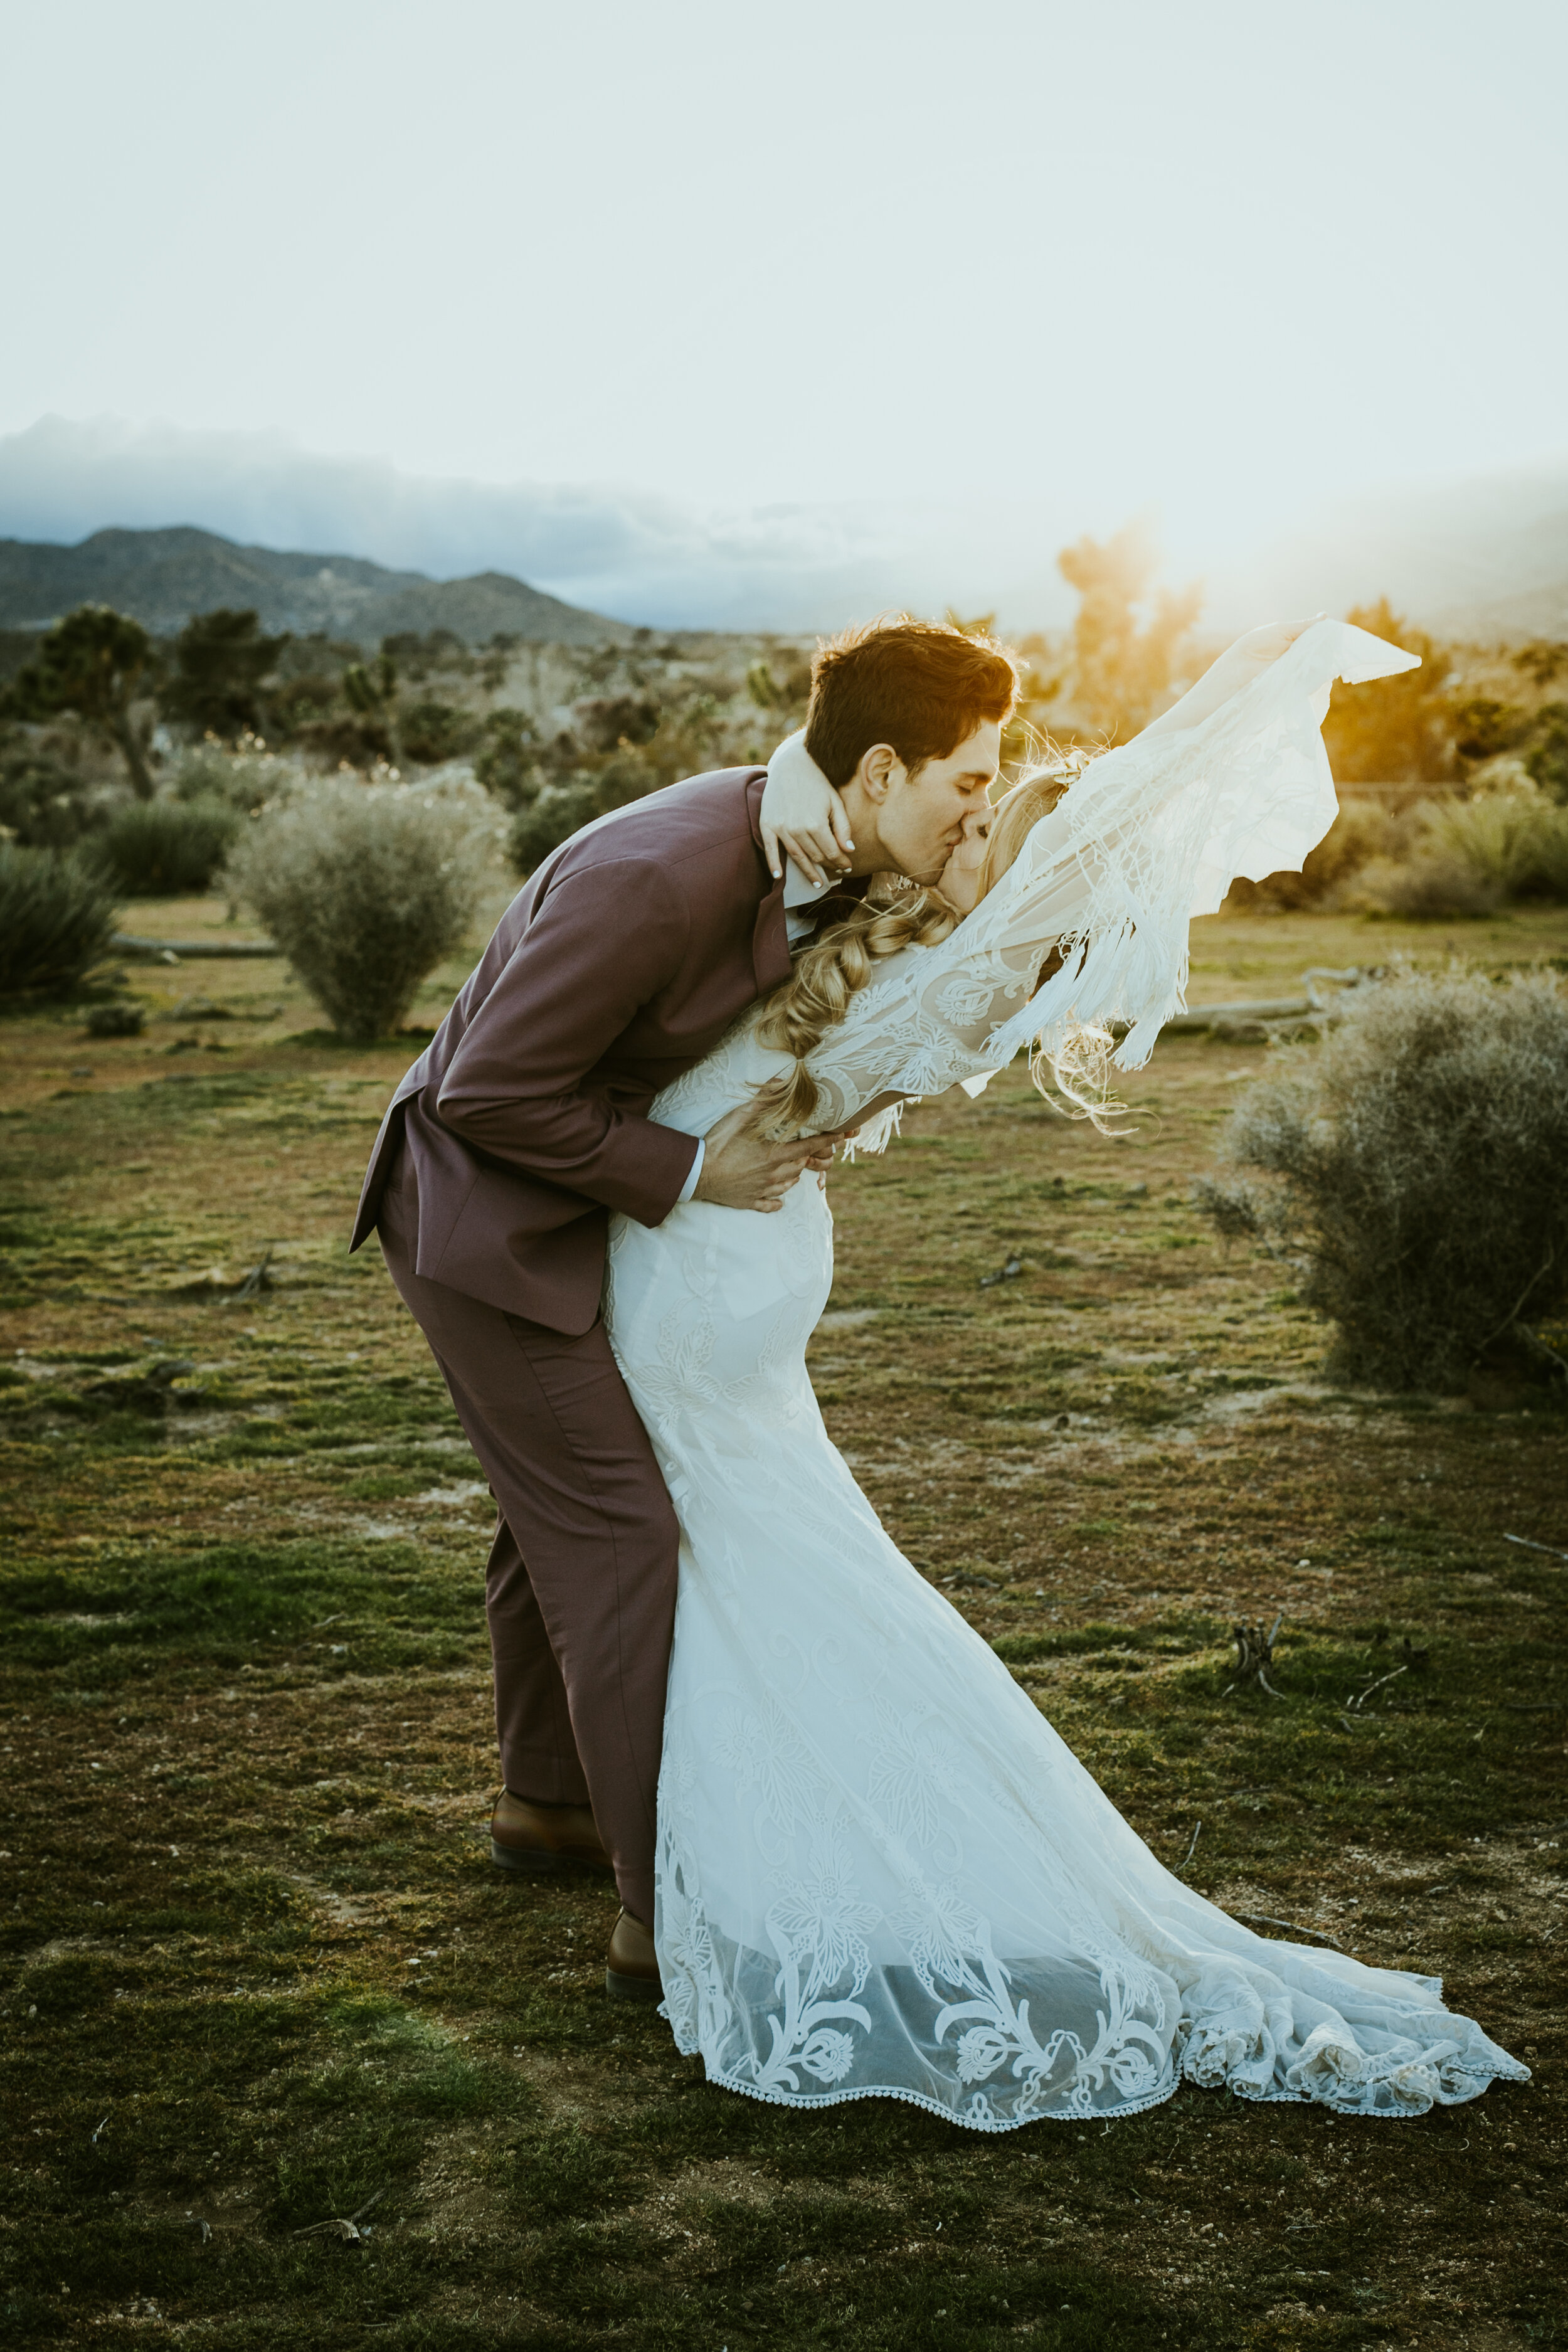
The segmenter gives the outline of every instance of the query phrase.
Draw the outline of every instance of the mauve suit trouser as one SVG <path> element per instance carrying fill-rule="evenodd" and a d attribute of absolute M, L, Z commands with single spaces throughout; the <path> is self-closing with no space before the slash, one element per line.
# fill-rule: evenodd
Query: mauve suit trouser
<path fill-rule="evenodd" d="M 515 1794 L 543 1803 L 591 1803 L 626 1909 L 651 1926 L 657 1784 L 676 1591 L 679 1528 L 644 1427 L 614 1360 L 602 1321 L 580 1337 L 564 1336 L 418 1276 L 414 1269 L 416 1181 L 405 1150 L 387 1181 L 377 1218 L 381 1244 L 393 1281 L 429 1342 L 464 1429 L 497 1499 L 499 1521 L 487 1570 L 487 1609 L 494 1666 L 496 1717 L 504 1784 Z"/>

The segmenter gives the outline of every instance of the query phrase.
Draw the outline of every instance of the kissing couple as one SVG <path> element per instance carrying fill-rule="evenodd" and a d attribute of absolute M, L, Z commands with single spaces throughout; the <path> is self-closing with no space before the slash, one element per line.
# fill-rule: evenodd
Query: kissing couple
<path fill-rule="evenodd" d="M 1439 1982 L 1253 1933 L 1171 1875 L 1133 1832 L 982 1638 L 897 1550 L 824 1429 L 805 1353 L 832 1286 L 832 1223 L 822 1176 L 839 1143 L 884 1148 L 906 1100 L 982 1085 L 1019 1050 L 1082 1106 L 1103 1100 L 1111 1019 L 1129 1024 L 1115 1060 L 1138 1067 L 1184 995 L 1189 920 L 1217 908 L 1232 880 L 1299 866 L 1337 811 L 1320 727 L 1334 677 L 1363 679 L 1415 666 L 1401 650 L 1331 620 L 1252 631 L 1151 728 L 1072 776 L 1041 766 L 992 802 L 1017 674 L 1000 644 L 901 618 L 854 630 L 818 650 L 805 728 L 771 763 L 695 776 L 594 822 L 551 854 L 516 897 L 436 1036 L 400 1084 L 372 1152 L 352 1246 L 377 1230 L 391 1277 L 427 1339 L 500 1509 L 486 1585 L 503 1786 L 490 1825 L 494 1859 L 518 1868 L 569 1860 L 613 1871 L 623 1905 L 608 1949 L 608 1991 L 662 2001 L 679 2045 L 725 2088 L 794 2107 L 892 2095 L 976 2130 L 1139 2112 L 1170 2096 L 1181 2076 L 1262 2100 L 1316 2100 L 1344 2113 L 1414 2116 L 1528 2071 L 1442 2002 Z"/>

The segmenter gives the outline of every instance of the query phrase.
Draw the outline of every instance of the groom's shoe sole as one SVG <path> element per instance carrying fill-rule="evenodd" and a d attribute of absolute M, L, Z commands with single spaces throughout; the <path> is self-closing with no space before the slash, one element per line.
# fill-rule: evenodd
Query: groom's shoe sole
<path fill-rule="evenodd" d="M 610 1997 L 653 2004 L 661 2001 L 664 1996 L 660 1980 L 629 1976 L 606 1968 L 605 1974 L 605 1990 Z"/>
<path fill-rule="evenodd" d="M 565 1870 L 584 1870 L 603 1877 L 613 1876 L 613 1864 L 590 1853 L 557 1852 L 542 1848 L 524 1848 L 501 1844 L 492 1837 L 490 1841 L 490 1859 L 499 1866 L 515 1874 L 532 1875 L 551 1874 Z"/>
<path fill-rule="evenodd" d="M 656 2004 L 664 1998 L 651 1933 L 623 1908 L 615 1924 L 606 1958 L 605 1990 L 610 1997 Z"/>
<path fill-rule="evenodd" d="M 593 1833 L 592 1816 L 585 1809 L 538 1807 L 503 1792 L 491 1815 L 490 1856 L 495 1864 L 514 1873 L 535 1875 L 555 1873 L 564 1867 L 586 1869 L 603 1874 L 614 1874 L 610 1857 Z M 521 1834 L 513 1839 L 496 1835 L 502 1808 L 508 1809 Z M 563 1832 L 567 1823 L 559 1817 L 569 1813 L 576 1817 L 572 1825 L 577 1834 L 552 1838 L 553 1815 Z"/>
<path fill-rule="evenodd" d="M 593 1870 L 610 1878 L 615 1870 L 589 1808 L 579 1804 L 533 1804 L 525 1797 L 513 1797 L 510 1790 L 501 1790 L 489 1821 L 489 1858 L 502 1870 L 514 1870 L 528 1877 L 542 1877 L 556 1870 Z"/>
<path fill-rule="evenodd" d="M 501 1845 L 493 1837 L 490 1841 L 490 1859 L 499 1866 L 512 1873 L 529 1875 L 553 1874 L 567 1866 L 564 1856 L 543 1849 L 522 1849 Z"/>

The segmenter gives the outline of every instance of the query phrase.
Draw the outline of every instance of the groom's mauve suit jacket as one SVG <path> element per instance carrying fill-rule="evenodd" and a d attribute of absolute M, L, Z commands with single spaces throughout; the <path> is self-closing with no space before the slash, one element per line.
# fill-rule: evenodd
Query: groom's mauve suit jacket
<path fill-rule="evenodd" d="M 695 1139 L 647 1119 L 653 1096 L 708 1054 L 742 1010 L 789 977 L 790 963 L 782 882 L 773 882 L 761 846 L 759 812 L 766 771 L 750 768 L 712 772 L 673 785 L 598 821 L 555 850 L 516 897 L 435 1037 L 401 1082 L 373 1149 L 350 1246 L 356 1250 L 375 1228 L 381 1195 L 402 1141 L 410 1154 L 418 1193 L 417 1274 L 567 1335 L 586 1332 L 599 1313 L 608 1210 L 655 1227 L 677 1202 L 695 1157 Z"/>

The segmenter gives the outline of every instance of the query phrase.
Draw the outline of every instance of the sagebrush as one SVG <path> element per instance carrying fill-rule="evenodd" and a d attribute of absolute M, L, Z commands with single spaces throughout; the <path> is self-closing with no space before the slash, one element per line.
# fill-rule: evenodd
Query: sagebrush
<path fill-rule="evenodd" d="M 236 896 L 250 905 L 342 1035 L 359 1044 L 389 1034 L 405 1019 L 422 981 L 460 942 L 473 914 L 496 834 L 494 809 L 479 787 L 458 783 L 441 792 L 333 778 L 301 789 L 251 820 L 230 862 L 230 884 Z"/>
<path fill-rule="evenodd" d="M 1278 1048 L 1275 1065 L 1243 1097 L 1233 1116 L 1225 1156 L 1235 1168 L 1258 1170 L 1271 1183 L 1210 1182 L 1198 1202 L 1223 1232 L 1273 1234 L 1304 1256 L 1303 1301 L 1331 1318 L 1337 1332 L 1329 1369 L 1339 1376 L 1396 1389 L 1459 1390 L 1492 1349 L 1511 1348 L 1552 1366 L 1533 1328 L 1556 1318 L 1568 1301 L 1568 989 L 1550 971 L 1495 980 L 1458 970 L 1437 977 L 1402 971 L 1348 1003 L 1342 1022 L 1319 1044 Z"/>
<path fill-rule="evenodd" d="M 109 950 L 115 922 L 115 902 L 102 877 L 73 855 L 0 843 L 0 995 L 67 995 Z"/>
<path fill-rule="evenodd" d="M 175 800 L 186 803 L 221 803 L 245 815 L 292 793 L 305 779 L 299 763 L 267 750 L 249 739 L 244 739 L 234 751 L 215 740 L 205 740 L 183 751 L 174 765 L 166 788 Z"/>
<path fill-rule="evenodd" d="M 216 798 L 184 801 L 159 797 L 151 801 L 126 801 L 92 839 L 89 853 L 113 888 L 125 897 L 186 896 L 207 891 L 225 860 L 242 822 L 233 806 Z"/>

